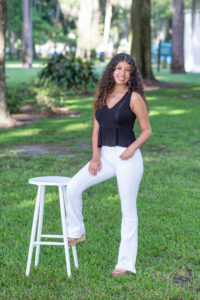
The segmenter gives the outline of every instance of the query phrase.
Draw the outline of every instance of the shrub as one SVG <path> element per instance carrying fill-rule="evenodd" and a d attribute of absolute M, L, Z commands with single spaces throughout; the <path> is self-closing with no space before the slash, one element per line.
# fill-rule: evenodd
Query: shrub
<path fill-rule="evenodd" d="M 35 94 L 35 93 L 32 88 L 28 88 L 33 86 L 31 85 L 29 86 L 28 84 L 24 83 L 23 82 L 23 86 L 16 86 L 12 87 L 12 86 L 7 89 L 7 96 L 8 106 L 10 113 L 19 113 L 20 111 L 21 105 L 22 107 L 25 103 L 26 104 L 34 102 Z"/>
<path fill-rule="evenodd" d="M 93 61 L 85 61 L 80 58 L 76 58 L 74 54 L 72 53 L 66 55 L 61 54 L 59 55 L 55 55 L 48 61 L 46 66 L 41 72 L 39 76 L 42 81 L 43 81 L 46 86 L 50 83 L 53 83 L 63 88 L 70 89 L 74 89 L 83 92 L 85 92 L 88 87 L 94 87 L 98 81 L 98 77 L 94 70 Z"/>
<path fill-rule="evenodd" d="M 49 86 L 45 87 L 38 83 L 38 80 L 33 80 L 23 84 L 23 87 L 10 87 L 7 92 L 8 106 L 10 113 L 19 113 L 24 105 L 31 104 L 35 112 L 48 109 L 52 107 L 62 106 L 67 98 L 65 90 L 59 88 L 55 86 Z"/>

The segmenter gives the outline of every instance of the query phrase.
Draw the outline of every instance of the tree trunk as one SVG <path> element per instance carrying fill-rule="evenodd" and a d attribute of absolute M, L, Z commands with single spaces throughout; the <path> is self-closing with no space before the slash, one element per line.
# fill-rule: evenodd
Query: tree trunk
<path fill-rule="evenodd" d="M 11 30 L 10 32 L 9 30 L 9 56 L 10 60 L 14 59 L 15 49 L 14 51 L 15 36 L 15 32 Z"/>
<path fill-rule="evenodd" d="M 76 56 L 79 57 L 84 57 L 86 51 L 88 57 L 88 54 L 91 50 L 96 48 L 99 42 L 100 35 L 99 34 L 100 12 L 99 1 L 97 0 L 80 0 L 80 5 L 78 21 L 78 39 L 77 43 Z"/>
<path fill-rule="evenodd" d="M 32 36 L 32 0 L 23 0 L 23 30 L 22 49 L 22 59 L 23 67 L 26 68 L 30 68 L 32 67 L 33 57 L 33 52 L 32 43 L 33 45 Z"/>
<path fill-rule="evenodd" d="M 12 124 L 14 122 L 13 121 L 8 111 L 6 97 L 6 91 L 5 72 L 5 41 L 6 21 L 6 0 L 0 0 L 0 125 L 4 125 L 8 126 Z"/>
<path fill-rule="evenodd" d="M 171 73 L 185 73 L 184 64 L 184 14 L 183 9 L 184 11 L 184 5 L 183 0 L 172 0 L 172 8 L 173 12 L 172 17 L 172 58 L 171 69 Z"/>
<path fill-rule="evenodd" d="M 55 22 L 55 28 L 58 28 L 60 17 L 60 8 L 59 1 L 57 0 L 56 7 Z"/>
<path fill-rule="evenodd" d="M 106 9 L 104 25 L 104 33 L 103 40 L 105 54 L 108 50 L 108 46 L 110 30 L 112 14 L 112 5 L 111 0 L 107 0 L 106 5 Z"/>
<path fill-rule="evenodd" d="M 131 48 L 131 53 L 135 58 L 138 67 L 142 75 L 143 79 L 150 80 L 155 80 L 152 72 L 151 61 L 151 28 L 150 21 L 151 7 L 150 0 L 132 0 L 131 15 L 131 26 L 130 30 Z"/>

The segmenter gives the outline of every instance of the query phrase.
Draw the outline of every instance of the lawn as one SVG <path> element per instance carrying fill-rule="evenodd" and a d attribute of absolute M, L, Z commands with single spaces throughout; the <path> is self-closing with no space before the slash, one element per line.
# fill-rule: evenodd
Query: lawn
<path fill-rule="evenodd" d="M 77 245 L 79 264 L 79 270 L 75 269 L 72 262 L 72 278 L 67 277 L 63 247 L 42 246 L 38 268 L 31 267 L 30 277 L 26 278 L 25 273 L 36 193 L 36 187 L 28 184 L 28 179 L 32 177 L 52 175 L 72 176 L 91 158 L 92 108 L 92 97 L 68 97 L 65 103 L 67 108 L 80 111 L 80 116 L 42 120 L 24 128 L 0 130 L 0 170 L 1 174 L 0 189 L 1 212 L 0 235 L 1 244 L 0 253 L 1 268 L 0 273 L 0 299 L 196 299 L 200 299 L 200 282 L 199 261 L 200 253 L 199 242 L 200 238 L 199 223 L 200 210 L 199 205 L 200 196 L 199 185 L 200 163 L 199 155 L 200 141 L 199 131 L 200 125 L 199 110 L 200 74 L 172 75 L 162 72 L 156 75 L 160 80 L 181 82 L 181 88 L 161 89 L 145 92 L 150 106 L 150 120 L 154 136 L 141 148 L 143 157 L 145 170 L 138 195 L 139 245 L 136 268 L 138 274 L 121 278 L 112 278 L 111 273 L 116 263 L 120 236 L 120 224 L 121 220 L 120 203 L 115 178 L 87 189 L 83 195 L 83 211 L 87 234 L 87 240 Z M 44 221 L 44 233 L 60 233 L 61 227 L 57 190 L 50 186 L 46 192 L 46 199 Z M 17 76 L 18 85 L 35 76 L 36 69 L 29 71 L 7 67 L 8 88 L 14 84 L 13 77 Z M 135 133 L 139 134 L 138 124 Z"/>

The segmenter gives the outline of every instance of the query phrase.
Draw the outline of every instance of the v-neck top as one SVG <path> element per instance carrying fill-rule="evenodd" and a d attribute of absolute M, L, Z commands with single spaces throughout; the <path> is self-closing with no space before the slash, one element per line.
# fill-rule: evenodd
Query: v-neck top
<path fill-rule="evenodd" d="M 135 135 L 133 129 L 136 118 L 136 115 L 131 111 L 130 105 L 131 93 L 127 92 L 114 106 L 110 108 L 106 105 L 105 105 L 100 109 L 97 110 L 95 116 L 99 124 L 98 147 L 107 146 L 118 146 L 127 147 L 136 140 Z"/>

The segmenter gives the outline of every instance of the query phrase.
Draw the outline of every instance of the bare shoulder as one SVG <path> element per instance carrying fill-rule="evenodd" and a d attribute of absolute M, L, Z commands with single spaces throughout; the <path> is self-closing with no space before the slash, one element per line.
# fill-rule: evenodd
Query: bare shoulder
<path fill-rule="evenodd" d="M 136 92 L 132 92 L 131 96 L 130 105 L 132 111 L 135 112 L 138 110 L 142 110 L 145 109 L 146 111 L 146 106 L 144 101 L 141 95 L 140 94 Z"/>

